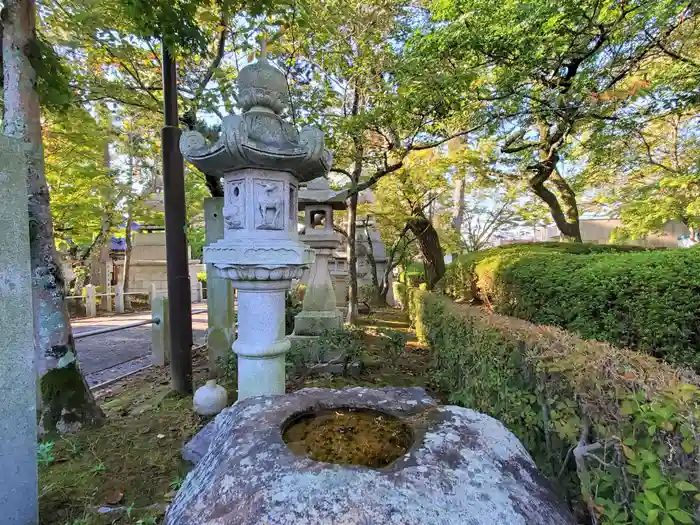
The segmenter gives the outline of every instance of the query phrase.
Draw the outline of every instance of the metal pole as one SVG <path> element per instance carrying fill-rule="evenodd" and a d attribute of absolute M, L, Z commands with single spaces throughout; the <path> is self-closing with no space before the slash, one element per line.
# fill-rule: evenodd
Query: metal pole
<path fill-rule="evenodd" d="M 186 233 L 185 191 L 184 180 L 184 162 L 179 147 L 180 130 L 178 126 L 177 89 L 176 62 L 163 42 L 163 82 L 165 125 L 162 131 L 163 176 L 164 184 L 168 297 L 170 305 L 170 319 L 169 328 L 171 344 L 171 356 L 170 363 L 172 388 L 179 393 L 185 395 L 192 392 L 192 348 L 191 298 Z"/>

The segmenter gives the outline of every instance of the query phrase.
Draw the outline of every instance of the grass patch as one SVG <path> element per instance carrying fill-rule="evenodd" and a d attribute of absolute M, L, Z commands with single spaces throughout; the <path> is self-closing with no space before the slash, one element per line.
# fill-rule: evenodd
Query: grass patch
<path fill-rule="evenodd" d="M 166 369 L 153 369 L 148 372 L 130 378 L 97 395 L 107 418 L 106 423 L 98 428 L 86 428 L 74 434 L 62 436 L 49 436 L 46 440 L 52 441 L 51 460 L 39 466 L 40 524 L 45 525 L 103 525 L 116 523 L 145 525 L 159 522 L 172 491 L 187 473 L 187 466 L 180 458 L 181 445 L 207 422 L 192 411 L 192 398 L 179 396 L 170 391 Z M 117 507 L 115 511 L 100 515 L 96 510 L 103 506 Z M 198 386 L 205 379 L 200 368 L 195 376 Z"/>
<path fill-rule="evenodd" d="M 167 368 L 157 368 L 128 378 L 99 393 L 99 402 L 107 417 L 106 423 L 100 428 L 86 428 L 72 435 L 49 437 L 53 444 L 48 458 L 40 467 L 40 524 L 45 525 L 90 525 L 125 524 L 144 525 L 161 523 L 165 507 L 187 473 L 188 465 L 181 459 L 180 449 L 207 421 L 192 412 L 192 396 L 180 397 L 170 392 Z M 310 387 L 340 388 L 354 386 L 378 387 L 389 386 L 419 386 L 428 388 L 428 351 L 417 343 L 409 328 L 405 313 L 390 309 L 382 309 L 360 322 L 365 331 L 365 368 L 356 378 L 325 375 L 288 377 L 287 391 Z M 395 358 L 388 358 L 381 333 L 382 328 L 406 332 L 408 340 L 404 351 Z M 195 388 L 205 382 L 207 373 L 205 355 L 195 355 Z M 97 512 L 100 506 L 117 507 L 116 511 L 104 515 Z M 223 383 L 230 393 L 234 385 Z M 235 401 L 235 392 L 229 401 Z"/>

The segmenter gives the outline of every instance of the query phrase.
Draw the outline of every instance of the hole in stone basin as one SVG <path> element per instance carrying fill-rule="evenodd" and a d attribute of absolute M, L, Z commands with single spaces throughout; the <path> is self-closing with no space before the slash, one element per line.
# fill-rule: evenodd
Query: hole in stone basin
<path fill-rule="evenodd" d="M 373 468 L 381 468 L 387 466 L 408 451 L 413 442 L 413 436 L 409 427 L 396 417 L 376 410 L 344 407 L 306 412 L 293 416 L 283 427 L 283 439 L 293 453 L 323 462 L 353 465 L 362 465 Z"/>

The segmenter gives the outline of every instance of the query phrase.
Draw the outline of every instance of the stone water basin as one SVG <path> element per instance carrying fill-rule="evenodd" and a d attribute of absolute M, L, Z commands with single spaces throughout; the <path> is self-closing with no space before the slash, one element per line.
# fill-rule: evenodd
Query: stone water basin
<path fill-rule="evenodd" d="M 340 390 L 312 388 L 285 395 L 250 397 L 223 411 L 184 448 L 183 455 L 197 464 L 182 486 L 166 515 L 165 525 L 573 525 L 575 522 L 516 437 L 495 419 L 466 408 L 439 405 L 420 388 L 394 388 L 372 389 L 358 387 Z"/>

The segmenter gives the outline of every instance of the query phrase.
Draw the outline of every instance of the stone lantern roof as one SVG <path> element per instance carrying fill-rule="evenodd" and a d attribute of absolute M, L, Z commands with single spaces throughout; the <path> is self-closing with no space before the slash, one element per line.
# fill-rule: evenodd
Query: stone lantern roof
<path fill-rule="evenodd" d="M 287 83 L 283 73 L 267 61 L 264 53 L 257 62 L 250 64 L 241 70 L 238 81 L 239 100 L 244 111 L 242 115 L 230 115 L 224 118 L 219 140 L 214 145 L 207 145 L 205 138 L 199 132 L 185 132 L 180 139 L 180 148 L 185 158 L 207 175 L 222 176 L 226 173 L 249 168 L 265 169 L 289 172 L 302 183 L 327 174 L 332 164 L 332 155 L 323 145 L 323 131 L 309 126 L 299 131 L 281 116 L 289 102 Z"/>
<path fill-rule="evenodd" d="M 319 177 L 308 182 L 306 188 L 301 189 L 299 193 L 299 204 L 301 208 L 311 204 L 329 204 L 333 209 L 340 210 L 347 209 L 347 190 L 336 191 L 331 189 L 328 181 L 326 177 Z"/>

